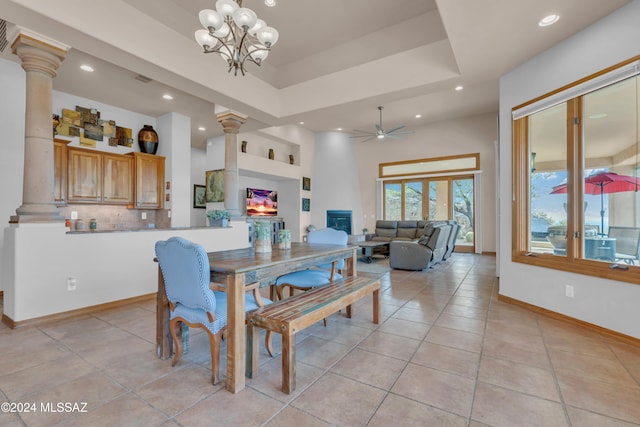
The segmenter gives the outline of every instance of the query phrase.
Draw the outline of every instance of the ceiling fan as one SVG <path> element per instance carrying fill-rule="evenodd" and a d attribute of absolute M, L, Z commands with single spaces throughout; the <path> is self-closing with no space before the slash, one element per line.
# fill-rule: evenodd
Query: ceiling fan
<path fill-rule="evenodd" d="M 366 142 L 375 139 L 383 140 L 388 137 L 389 138 L 398 139 L 398 135 L 409 134 L 414 132 L 412 131 L 407 131 L 397 132 L 401 129 L 405 127 L 404 125 L 394 128 L 390 130 L 386 131 L 382 128 L 382 112 L 383 108 L 381 105 L 377 107 L 380 112 L 380 122 L 376 126 L 376 132 L 369 132 L 358 130 L 354 130 L 354 132 L 359 132 L 360 134 L 353 135 L 352 138 L 366 138 L 360 142 Z"/>

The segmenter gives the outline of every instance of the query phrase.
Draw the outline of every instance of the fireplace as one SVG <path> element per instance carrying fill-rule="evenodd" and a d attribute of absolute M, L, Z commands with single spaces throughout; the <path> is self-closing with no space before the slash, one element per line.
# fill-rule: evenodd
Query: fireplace
<path fill-rule="evenodd" d="M 326 216 L 326 226 L 337 230 L 341 230 L 345 231 L 349 235 L 351 235 L 352 223 L 352 210 L 328 210 Z"/>

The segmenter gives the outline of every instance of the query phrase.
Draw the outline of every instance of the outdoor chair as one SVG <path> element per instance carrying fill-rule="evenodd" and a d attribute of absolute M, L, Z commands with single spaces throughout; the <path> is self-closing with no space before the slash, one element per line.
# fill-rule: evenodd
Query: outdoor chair
<path fill-rule="evenodd" d="M 640 249 L 640 228 L 632 227 L 628 227 L 610 226 L 608 237 L 617 239 L 615 241 L 616 252 L 615 255 L 615 262 L 622 261 L 628 264 L 635 265 L 636 260 L 640 259 L 639 255 Z"/>
<path fill-rule="evenodd" d="M 169 240 L 156 242 L 155 247 L 156 256 L 163 276 L 167 298 L 169 302 L 170 314 L 170 328 L 175 348 L 172 366 L 176 365 L 180 359 L 183 351 L 181 328 L 183 323 L 192 328 L 203 328 L 209 336 L 211 357 L 212 383 L 217 384 L 219 380 L 220 341 L 227 325 L 227 296 L 225 292 L 211 290 L 209 260 L 206 252 L 203 247 L 180 237 L 171 237 Z M 252 294 L 247 294 L 245 301 L 245 311 L 252 311 L 263 305 L 271 303 L 268 299 L 261 299 L 255 290 Z M 267 334 L 267 349 L 271 355 L 271 335 Z"/>

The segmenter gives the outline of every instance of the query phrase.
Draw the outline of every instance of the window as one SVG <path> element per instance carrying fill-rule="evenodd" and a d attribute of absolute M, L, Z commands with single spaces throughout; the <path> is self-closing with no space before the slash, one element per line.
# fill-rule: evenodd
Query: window
<path fill-rule="evenodd" d="M 640 105 L 640 60 L 636 58 L 514 109 L 513 134 L 514 149 L 513 178 L 514 199 L 513 256 L 514 261 L 631 282 L 640 282 L 640 260 L 637 255 L 640 244 L 640 143 L 639 139 Z"/>
<path fill-rule="evenodd" d="M 385 173 L 393 177 L 383 181 L 383 219 L 388 220 L 455 220 L 461 225 L 456 244 L 459 251 L 475 252 L 475 178 L 473 174 L 462 174 L 462 171 L 479 171 L 479 153 L 465 155 L 380 164 L 381 179 Z M 425 174 L 425 170 L 434 173 Z M 403 180 L 398 176 L 407 176 Z M 420 171 L 422 175 L 415 175 Z"/>

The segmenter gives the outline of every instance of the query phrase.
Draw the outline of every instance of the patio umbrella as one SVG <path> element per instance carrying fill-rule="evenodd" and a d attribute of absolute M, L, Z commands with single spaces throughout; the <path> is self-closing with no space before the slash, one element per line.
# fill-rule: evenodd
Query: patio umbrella
<path fill-rule="evenodd" d="M 585 178 L 585 185 L 584 190 L 585 194 L 594 195 L 600 195 L 601 205 L 600 215 L 601 217 L 601 225 L 600 232 L 604 234 L 604 194 L 631 191 L 638 191 L 640 184 L 640 179 L 633 177 L 624 175 L 620 175 L 612 172 L 599 172 Z M 559 194 L 567 192 L 567 183 L 554 186 L 550 194 Z"/>

